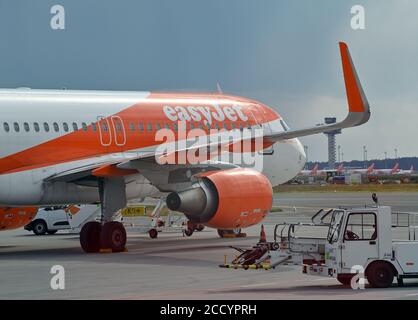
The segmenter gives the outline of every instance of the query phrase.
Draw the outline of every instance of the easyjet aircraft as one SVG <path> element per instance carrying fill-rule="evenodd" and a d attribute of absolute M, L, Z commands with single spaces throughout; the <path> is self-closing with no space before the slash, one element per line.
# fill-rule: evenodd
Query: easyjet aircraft
<path fill-rule="evenodd" d="M 400 170 L 399 165 L 399 163 L 396 163 L 392 169 L 376 169 L 373 171 L 373 175 L 394 175 L 399 174 Z"/>
<path fill-rule="evenodd" d="M 299 175 L 304 176 L 325 176 L 328 174 L 326 173 L 335 172 L 338 174 L 342 174 L 344 171 L 344 166 L 345 165 L 341 164 L 335 169 L 328 169 L 320 170 L 318 164 L 316 164 L 312 170 L 302 170 Z"/>
<path fill-rule="evenodd" d="M 267 214 L 272 205 L 272 186 L 286 182 L 298 174 L 305 164 L 305 155 L 302 145 L 296 138 L 343 128 L 358 126 L 368 121 L 370 114 L 369 106 L 356 73 L 346 44 L 340 43 L 343 70 L 349 109 L 348 116 L 341 122 L 330 125 L 324 124 L 298 130 L 290 130 L 280 115 L 262 103 L 250 99 L 220 94 L 185 94 L 136 92 L 25 90 L 0 90 L 0 203 L 2 207 L 0 225 L 4 230 L 26 224 L 38 207 L 55 205 L 101 203 L 102 222 L 88 222 L 80 233 L 81 246 L 87 252 L 96 252 L 101 248 L 109 248 L 116 252 L 125 249 L 126 233 L 122 224 L 112 220 L 114 213 L 125 206 L 128 199 L 155 197 L 165 199 L 168 208 L 183 212 L 192 224 L 201 224 L 220 230 L 230 230 L 247 227 L 259 223 Z M 167 142 L 156 138 L 160 129 L 168 129 L 175 133 L 175 140 L 181 140 L 179 120 L 186 124 L 186 132 L 199 127 L 207 136 L 210 129 L 217 129 L 221 132 L 238 132 L 245 128 L 262 130 L 263 145 L 261 149 L 250 149 L 250 153 L 260 152 L 263 157 L 263 172 L 235 164 L 215 160 L 199 163 L 160 164 L 159 160 L 166 155 L 156 150 Z M 221 140 L 217 145 L 210 143 L 197 146 L 212 150 L 221 146 L 224 153 L 232 144 Z M 176 150 L 175 157 L 191 148 L 187 146 Z"/>
<path fill-rule="evenodd" d="M 373 173 L 375 169 L 374 168 L 375 164 L 373 162 L 368 168 L 362 169 L 348 169 L 347 171 L 350 173 L 356 173 L 367 174 L 371 174 Z"/>

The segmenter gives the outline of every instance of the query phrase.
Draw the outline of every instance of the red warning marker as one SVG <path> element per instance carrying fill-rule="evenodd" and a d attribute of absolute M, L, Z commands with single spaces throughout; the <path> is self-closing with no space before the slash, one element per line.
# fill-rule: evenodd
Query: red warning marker
<path fill-rule="evenodd" d="M 264 225 L 261 225 L 260 237 L 259 242 L 267 242 L 266 239 L 266 235 L 264 229 Z"/>

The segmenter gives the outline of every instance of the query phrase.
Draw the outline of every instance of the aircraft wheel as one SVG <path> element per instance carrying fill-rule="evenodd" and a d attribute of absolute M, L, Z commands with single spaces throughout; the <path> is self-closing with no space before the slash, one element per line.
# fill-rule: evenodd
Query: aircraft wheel
<path fill-rule="evenodd" d="M 88 253 L 94 253 L 99 251 L 100 249 L 100 238 L 102 226 L 99 222 L 91 221 L 90 221 L 83 226 L 80 233 L 80 243 L 83 250 Z"/>
<path fill-rule="evenodd" d="M 150 229 L 148 233 L 149 233 L 150 238 L 154 239 L 158 237 L 158 231 L 155 229 Z"/>
<path fill-rule="evenodd" d="M 46 223 L 42 220 L 38 220 L 34 222 L 33 227 L 33 231 L 35 235 L 44 235 L 47 231 L 47 227 Z"/>
<path fill-rule="evenodd" d="M 185 235 L 189 237 L 192 236 L 192 235 L 194 231 L 193 229 L 188 228 L 184 230 Z"/>
<path fill-rule="evenodd" d="M 198 226 L 197 224 L 196 231 L 200 232 L 204 230 L 205 226 L 200 224 Z"/>
<path fill-rule="evenodd" d="M 102 248 L 107 249 L 107 248 L 112 249 L 113 252 L 121 252 L 125 250 L 127 237 L 125 228 L 122 223 L 115 221 L 111 221 L 113 222 L 108 222 L 103 225 L 101 233 L 101 244 Z"/>

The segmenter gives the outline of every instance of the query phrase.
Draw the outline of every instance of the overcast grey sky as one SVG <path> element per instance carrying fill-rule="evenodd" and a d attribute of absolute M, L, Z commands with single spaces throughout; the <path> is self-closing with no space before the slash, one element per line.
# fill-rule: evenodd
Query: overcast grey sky
<path fill-rule="evenodd" d="M 339 0 L 120 0 L 0 0 L 0 87 L 15 87 L 126 90 L 214 90 L 219 81 L 224 91 L 257 99 L 275 108 L 286 120 L 292 128 L 303 127 L 321 122 L 323 117 L 336 115 L 340 119 L 345 116 L 346 102 L 337 41 L 343 40 L 348 43 L 362 83 L 372 108 L 372 119 L 363 127 L 346 130 L 337 140 L 344 152 L 344 160 L 362 159 L 362 145 L 368 146 L 369 158 L 382 158 L 385 150 L 392 158 L 397 147 L 401 156 L 418 156 L 417 100 L 418 96 L 418 0 Z M 326 160 L 326 138 L 322 135 L 300 139 L 309 147 L 309 160 Z M 59 3 L 65 7 L 66 30 L 52 30 L 50 26 L 50 7 Z M 351 8 L 355 4 L 362 4 L 366 11 L 366 29 L 354 31 L 350 28 Z"/>

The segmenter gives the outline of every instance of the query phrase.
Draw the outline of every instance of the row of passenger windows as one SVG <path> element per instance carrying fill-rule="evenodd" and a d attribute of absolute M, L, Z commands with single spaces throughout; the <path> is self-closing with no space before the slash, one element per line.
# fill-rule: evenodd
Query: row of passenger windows
<path fill-rule="evenodd" d="M 41 124 L 37 122 L 30 124 L 28 122 L 24 122 L 21 129 L 21 125 L 17 122 L 14 122 L 12 125 L 14 131 L 17 132 L 24 131 L 29 132 L 33 129 L 36 132 L 40 132 L 42 127 L 42 130 L 46 132 L 52 131 L 58 132 L 62 129 L 65 132 L 69 132 L 70 128 L 69 124 L 65 122 L 61 124 L 61 129 L 57 122 L 53 123 L 51 128 L 49 123 L 45 122 Z M 5 121 L 3 124 L 3 128 L 5 132 L 11 132 L 11 125 Z M 79 130 L 79 126 L 77 123 L 73 122 L 71 125 L 72 130 L 75 131 Z M 87 131 L 88 127 L 86 123 L 82 122 L 81 127 L 84 131 Z M 93 130 L 96 131 L 96 126 L 94 123 Z"/>
<path fill-rule="evenodd" d="M 10 125 L 8 122 L 3 122 L 3 128 L 5 132 L 11 132 L 11 125 L 14 131 L 18 132 L 22 131 L 29 132 L 33 129 L 36 133 L 42 131 L 48 132 L 52 131 L 58 132 L 62 131 L 69 132 L 71 127 L 71 130 L 76 131 L 80 128 L 87 133 L 88 129 L 88 125 L 84 122 L 82 122 L 80 127 L 76 122 L 69 124 L 66 122 L 59 124 L 56 122 L 52 123 L 51 128 L 49 123 L 45 122 L 42 123 L 34 122 L 30 124 L 28 122 L 24 122 L 22 127 L 17 121 Z M 238 129 L 243 130 L 244 126 L 241 124 L 236 125 L 232 122 L 229 126 L 226 122 L 221 125 L 217 123 L 211 126 L 208 122 L 205 126 L 200 122 L 196 124 L 191 121 L 188 126 L 189 129 L 193 129 L 197 128 L 204 129 L 216 129 L 221 130 L 222 128 L 227 130 Z M 178 127 L 177 123 L 172 123 L 172 127 L 167 123 L 162 124 L 158 123 L 154 124 L 150 123 L 146 123 L 146 129 L 149 133 L 155 130 L 159 130 L 163 128 L 171 130 L 178 131 Z M 144 132 L 145 128 L 144 124 L 140 122 L 137 127 L 132 121 L 129 125 L 129 130 L 133 132 L 137 129 L 142 132 Z M 106 121 L 101 121 L 100 123 L 102 131 L 107 132 L 108 130 L 108 125 Z M 122 132 L 122 125 L 118 120 L 115 124 L 116 131 Z M 91 130 L 95 132 L 97 131 L 97 123 L 91 123 Z M 246 127 L 251 128 L 251 124 L 246 124 Z"/>

